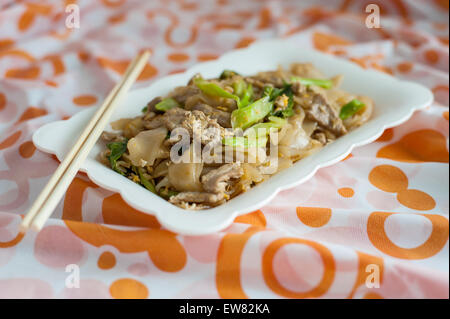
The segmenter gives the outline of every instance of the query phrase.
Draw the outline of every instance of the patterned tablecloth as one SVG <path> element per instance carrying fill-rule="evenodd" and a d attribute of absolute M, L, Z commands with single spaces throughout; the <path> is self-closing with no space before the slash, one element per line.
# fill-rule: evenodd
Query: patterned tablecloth
<path fill-rule="evenodd" d="M 339 0 L 329 1 L 155 0 L 15 1 L 1 0 L 0 5 L 0 298 L 124 298 L 128 297 L 149 298 L 449 298 L 449 221 L 448 137 L 449 133 L 449 56 L 448 1 L 363 1 Z M 59 163 L 54 157 L 36 150 L 31 140 L 33 132 L 45 123 L 66 118 L 101 101 L 119 78 L 130 60 L 142 49 L 149 48 L 154 53 L 135 87 L 144 87 L 161 76 L 181 71 L 198 62 L 214 59 L 228 50 L 246 46 L 256 40 L 291 35 L 305 46 L 340 56 L 363 66 L 423 84 L 434 91 L 435 102 L 402 125 L 388 130 L 374 143 L 357 149 L 345 161 L 321 170 L 308 182 L 280 194 L 262 209 L 240 217 L 226 230 L 203 237 L 180 236 L 162 229 L 156 219 L 128 206 L 119 195 L 98 187 L 83 174 L 78 174 L 47 225 L 39 234 L 18 235 L 19 221 Z M 367 3 L 379 4 L 381 28 L 366 28 Z M 80 28 L 68 29 L 64 23 L 77 8 L 80 13 Z"/>

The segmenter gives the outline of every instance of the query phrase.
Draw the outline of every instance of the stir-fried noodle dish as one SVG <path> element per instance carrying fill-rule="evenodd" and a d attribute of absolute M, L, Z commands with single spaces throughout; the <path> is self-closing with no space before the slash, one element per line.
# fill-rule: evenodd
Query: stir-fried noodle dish
<path fill-rule="evenodd" d="M 99 158 L 116 172 L 176 205 L 186 209 L 205 209 L 220 205 L 266 180 L 271 176 L 319 150 L 324 146 L 368 121 L 373 111 L 374 103 L 369 97 L 354 95 L 339 88 L 342 76 L 327 79 L 313 65 L 306 63 L 295 63 L 287 70 L 283 68 L 250 76 L 244 76 L 230 70 L 223 71 L 218 78 L 205 79 L 199 74 L 193 77 L 186 86 L 177 87 L 165 96 L 153 98 L 142 110 L 142 114 L 134 118 L 121 119 L 112 123 L 113 132 L 104 132 L 102 138 L 106 143 L 106 148 Z"/>

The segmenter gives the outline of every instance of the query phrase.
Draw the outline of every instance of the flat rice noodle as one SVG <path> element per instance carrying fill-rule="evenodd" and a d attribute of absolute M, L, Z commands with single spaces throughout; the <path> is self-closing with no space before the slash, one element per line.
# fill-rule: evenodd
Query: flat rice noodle
<path fill-rule="evenodd" d="M 155 187 L 156 191 L 159 192 L 161 188 L 165 187 L 169 187 L 170 185 L 168 177 L 167 176 L 165 177 L 159 182 L 157 184 Z"/>
<path fill-rule="evenodd" d="M 110 123 L 112 129 L 114 130 L 118 130 L 122 131 L 126 126 L 130 122 L 134 119 L 132 118 L 123 118 L 121 119 L 120 119 Z"/>
<path fill-rule="evenodd" d="M 243 163 L 242 165 L 243 173 L 242 177 L 240 178 L 244 180 L 247 179 L 251 182 L 259 183 L 260 182 L 263 180 L 263 176 L 262 175 L 256 166 L 247 163 Z"/>
<path fill-rule="evenodd" d="M 292 64 L 290 69 L 293 74 L 297 76 L 308 78 L 312 78 L 323 79 L 324 75 L 310 63 L 296 63 Z"/>
<path fill-rule="evenodd" d="M 129 139 L 136 136 L 137 135 L 143 130 L 144 126 L 144 122 L 141 116 L 133 119 L 126 124 L 123 129 L 123 134 L 125 137 Z"/>
<path fill-rule="evenodd" d="M 166 128 L 162 127 L 156 129 L 144 131 L 141 132 L 134 137 L 129 140 L 127 146 L 129 153 L 129 158 L 133 165 L 143 167 L 147 165 L 153 165 L 156 159 L 160 158 L 164 158 L 168 154 L 168 150 L 163 144 L 168 132 Z"/>
<path fill-rule="evenodd" d="M 203 163 L 172 163 L 168 168 L 168 173 L 169 183 L 178 191 L 185 192 L 200 192 L 204 190 L 200 181 L 200 177 L 203 167 Z"/>
<path fill-rule="evenodd" d="M 317 126 L 317 122 L 309 120 L 305 120 L 303 123 L 302 127 L 306 134 L 306 136 L 310 137 L 316 129 L 318 125 Z"/>
<path fill-rule="evenodd" d="M 168 171 L 168 164 L 169 160 L 163 160 L 162 162 L 157 165 L 156 166 L 154 169 L 153 174 L 152 174 L 154 178 L 159 178 L 159 177 L 167 175 Z"/>
<path fill-rule="evenodd" d="M 291 167 L 293 163 L 291 159 L 285 158 L 278 158 L 278 162 L 277 173 L 287 168 Z"/>
<path fill-rule="evenodd" d="M 290 124 L 290 126 L 282 139 L 279 144 L 281 146 L 285 146 L 294 149 L 303 149 L 308 147 L 310 143 L 310 139 L 311 140 L 303 128 L 300 126 Z"/>

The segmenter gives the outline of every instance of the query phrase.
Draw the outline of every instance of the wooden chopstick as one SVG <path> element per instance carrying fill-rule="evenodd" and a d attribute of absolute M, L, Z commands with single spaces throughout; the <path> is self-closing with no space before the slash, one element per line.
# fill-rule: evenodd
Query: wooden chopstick
<path fill-rule="evenodd" d="M 148 61 L 150 55 L 150 51 L 145 51 L 135 58 L 130 64 L 121 80 L 113 89 L 109 94 L 103 103 L 93 116 L 74 145 L 59 166 L 39 195 L 25 216 L 20 226 L 20 232 L 24 233 L 30 228 L 37 231 L 41 229 L 54 210 L 81 166 L 103 131 L 119 102 L 126 94 L 141 72 Z"/>

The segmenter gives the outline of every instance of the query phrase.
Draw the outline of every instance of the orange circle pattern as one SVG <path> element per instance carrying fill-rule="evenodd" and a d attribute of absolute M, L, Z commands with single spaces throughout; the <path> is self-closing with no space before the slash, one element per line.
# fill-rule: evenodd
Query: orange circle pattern
<path fill-rule="evenodd" d="M 283 297 L 290 298 L 316 298 L 325 294 L 330 288 L 334 280 L 336 268 L 334 258 L 330 250 L 324 246 L 315 242 L 296 238 L 281 238 L 272 242 L 265 250 L 263 254 L 262 269 L 265 282 L 274 292 Z M 324 272 L 323 276 L 319 284 L 314 288 L 306 292 L 294 292 L 287 289 L 279 283 L 275 275 L 273 267 L 273 260 L 277 251 L 287 244 L 298 244 L 310 246 L 318 252 L 323 262 Z"/>
<path fill-rule="evenodd" d="M 114 254 L 110 252 L 106 251 L 101 254 L 98 260 L 98 262 L 97 264 L 100 269 L 104 269 L 105 270 L 113 268 L 116 264 L 116 258 Z"/>
<path fill-rule="evenodd" d="M 79 106 L 89 106 L 97 102 L 97 97 L 96 97 L 92 95 L 81 95 L 73 98 L 73 103 Z"/>
<path fill-rule="evenodd" d="M 429 195 L 419 190 L 411 189 L 406 189 L 401 191 L 397 194 L 397 198 L 399 202 L 403 205 L 412 209 L 419 210 L 431 210 L 435 208 L 436 204 L 434 199 Z"/>
<path fill-rule="evenodd" d="M 376 167 L 370 172 L 369 177 L 369 181 L 376 187 L 384 191 L 389 192 L 396 193 L 405 189 L 408 187 L 408 180 L 407 176 L 403 172 L 403 171 L 396 167 L 391 165 L 381 165 Z"/>
<path fill-rule="evenodd" d="M 338 192 L 342 197 L 349 198 L 353 197 L 355 195 L 355 191 L 351 188 L 349 187 L 346 187 L 338 189 Z"/>
<path fill-rule="evenodd" d="M 369 239 L 375 247 L 384 253 L 393 257 L 404 259 L 416 260 L 428 258 L 436 254 L 443 249 L 448 240 L 449 230 L 448 220 L 444 217 L 439 215 L 425 214 L 420 214 L 429 220 L 433 224 L 432 232 L 428 239 L 420 246 L 413 248 L 402 248 L 392 242 L 388 237 L 385 231 L 384 226 L 386 219 L 396 213 L 378 212 L 374 212 L 369 217 L 367 224 L 367 232 Z"/>
<path fill-rule="evenodd" d="M 302 223 L 310 227 L 321 227 L 327 224 L 331 218 L 332 214 L 332 210 L 328 208 L 312 207 L 297 207 L 297 216 Z"/>
<path fill-rule="evenodd" d="M 129 278 L 125 278 L 114 281 L 109 289 L 111 296 L 116 299 L 145 299 L 149 297 L 149 292 L 147 288 L 144 284 L 139 281 Z"/>
<path fill-rule="evenodd" d="M 125 0 L 102 0 L 91 6 L 72 0 L 65 0 L 63 5 L 76 4 L 86 13 L 81 22 L 84 37 L 79 39 L 77 30 L 59 30 L 56 26 L 63 24 L 66 16 L 55 4 L 18 1 L 2 14 L 2 22 L 11 27 L 7 37 L 0 38 L 0 180 L 9 186 L 0 189 L 0 267 L 16 276 L 0 279 L 0 299 L 22 290 L 24 280 L 29 288 L 37 281 L 54 288 L 53 278 L 39 278 L 30 269 L 50 268 L 54 261 L 63 264 L 73 256 L 70 242 L 79 244 L 81 275 L 86 280 L 76 294 L 83 297 L 144 298 L 155 297 L 166 296 L 184 298 L 253 298 L 257 289 L 260 296 L 291 298 L 412 298 L 419 293 L 426 298 L 448 298 L 448 239 L 449 233 L 447 184 L 430 181 L 448 170 L 448 82 L 440 75 L 448 73 L 448 23 L 437 23 L 437 16 L 448 13 L 448 1 L 435 0 L 427 3 L 421 23 L 428 26 L 426 34 L 418 29 L 411 4 L 406 1 L 375 2 L 390 19 L 397 19 L 396 28 L 358 29 L 366 17 L 364 4 L 355 0 L 337 0 L 336 6 L 318 5 L 311 7 L 300 1 L 280 2 L 275 11 L 266 1 L 252 1 L 251 6 L 243 1 L 215 0 L 205 6 L 190 0 L 159 1 L 156 7 L 152 1 L 142 1 L 132 5 Z M 212 61 L 233 48 L 244 48 L 275 33 L 282 36 L 294 35 L 303 48 L 313 48 L 351 61 L 364 68 L 372 69 L 424 84 L 432 90 L 436 102 L 415 113 L 409 121 L 399 127 L 386 129 L 376 142 L 358 149 L 337 164 L 319 171 L 310 181 L 281 193 L 267 206 L 236 218 L 228 229 L 208 235 L 197 237 L 179 235 L 169 231 L 153 216 L 130 207 L 118 193 L 112 194 L 91 182 L 85 173 L 78 174 L 69 187 L 62 202 L 62 221 L 58 227 L 66 229 L 65 237 L 52 240 L 65 249 L 42 251 L 36 256 L 28 254 L 41 241 L 16 232 L 25 210 L 58 164 L 55 156 L 38 151 L 32 141 L 33 132 L 43 124 L 59 118 L 68 119 L 79 109 L 97 105 L 123 74 L 134 55 L 145 49 L 154 53 L 137 79 L 136 87 L 146 87 L 159 76 L 183 72 L 197 62 Z M 308 268 L 313 260 L 324 272 L 317 285 L 308 291 L 298 292 L 294 284 L 285 287 L 277 275 L 295 255 L 291 252 L 306 246 L 319 254 L 295 262 L 297 280 L 310 280 Z M 398 214 L 432 226 L 431 234 L 416 247 L 405 248 L 399 243 L 424 233 L 407 232 L 390 239 L 384 226 L 400 226 L 386 220 Z M 365 287 L 368 265 L 377 265 L 380 271 L 380 289 L 373 291 Z M 406 53 L 400 56 L 396 50 L 387 53 L 380 39 L 396 47 L 402 45 Z M 154 277 L 167 278 L 167 285 L 154 286 Z M 384 257 L 401 259 L 401 263 L 385 262 Z M 365 201 L 380 211 L 367 212 Z M 403 285 L 405 277 L 418 285 Z M 359 54 L 362 42 L 369 53 Z M 193 273 L 208 274 L 204 276 L 189 276 Z M 51 218 L 50 225 L 58 222 Z"/>

